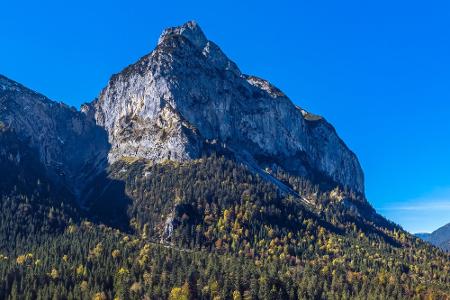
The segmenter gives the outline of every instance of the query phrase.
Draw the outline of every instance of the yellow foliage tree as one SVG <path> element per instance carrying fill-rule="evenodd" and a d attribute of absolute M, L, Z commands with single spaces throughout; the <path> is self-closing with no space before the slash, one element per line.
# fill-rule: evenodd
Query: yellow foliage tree
<path fill-rule="evenodd" d="M 80 287 L 81 291 L 85 292 L 88 291 L 89 285 L 88 287 L 88 282 L 84 280 L 83 280 L 80 285 Z"/>
<path fill-rule="evenodd" d="M 236 290 L 234 291 L 233 292 L 233 300 L 242 300 L 242 297 L 240 292 Z"/>
<path fill-rule="evenodd" d="M 108 299 L 105 293 L 103 292 L 99 292 L 97 293 L 93 296 L 92 300 L 106 300 Z"/>
<path fill-rule="evenodd" d="M 119 250 L 115 249 L 117 250 L 113 250 L 112 252 L 112 256 L 113 258 L 117 258 L 120 257 L 121 254 Z"/>
<path fill-rule="evenodd" d="M 172 288 L 172 289 L 169 296 L 169 300 L 189 300 L 190 298 L 190 291 L 189 286 L 187 282 L 184 283 L 182 287 L 176 287 Z"/>
<path fill-rule="evenodd" d="M 51 272 L 48 274 L 53 280 L 57 280 L 59 277 L 59 273 L 57 269 L 53 268 L 52 268 Z"/>
<path fill-rule="evenodd" d="M 96 258 L 100 257 L 103 253 L 104 248 L 102 243 L 98 243 L 95 248 L 91 249 L 89 253 L 89 258 Z"/>

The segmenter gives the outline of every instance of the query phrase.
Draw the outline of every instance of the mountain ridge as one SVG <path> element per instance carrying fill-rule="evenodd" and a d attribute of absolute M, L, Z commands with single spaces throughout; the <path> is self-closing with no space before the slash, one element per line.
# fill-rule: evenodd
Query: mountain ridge
<path fill-rule="evenodd" d="M 76 194 L 81 191 L 89 173 L 97 173 L 99 169 L 105 168 L 105 158 L 108 146 L 106 136 L 100 128 L 93 121 L 86 118 L 84 114 L 63 103 L 52 101 L 43 95 L 29 89 L 14 81 L 0 76 L 0 121 L 17 135 L 21 140 L 26 141 L 37 150 L 40 160 L 51 177 L 56 181 L 67 186 Z"/>

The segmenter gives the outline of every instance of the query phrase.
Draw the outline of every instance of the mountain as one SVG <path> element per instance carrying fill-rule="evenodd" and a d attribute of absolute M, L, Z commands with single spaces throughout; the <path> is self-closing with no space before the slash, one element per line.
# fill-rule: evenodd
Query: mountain
<path fill-rule="evenodd" d="M 88 177 L 105 168 L 106 162 L 106 156 L 108 149 L 107 137 L 104 131 L 82 113 L 62 103 L 57 103 L 5 77 L 0 75 L 0 125 L 15 133 L 17 138 L 25 142 L 30 147 L 35 149 L 39 160 L 48 174 L 53 180 L 65 185 L 75 193 L 79 193 Z"/>
<path fill-rule="evenodd" d="M 313 115 L 294 105 L 281 91 L 265 80 L 240 73 L 239 69 L 220 49 L 217 45 L 207 39 L 196 22 L 189 22 L 181 26 L 165 30 L 160 37 L 156 49 L 112 78 L 95 102 L 95 117 L 98 124 L 107 130 L 112 149 L 109 155 L 110 163 L 124 156 L 137 157 L 160 161 L 165 159 L 183 161 L 200 158 L 211 145 L 229 150 L 239 159 L 259 169 L 269 168 L 274 172 L 280 169 L 297 176 L 325 177 L 338 184 L 360 193 L 364 192 L 363 172 L 355 155 L 351 152 L 337 135 L 333 127 L 321 117 Z"/>
<path fill-rule="evenodd" d="M 422 239 L 430 243 L 447 251 L 450 251 L 450 223 L 449 223 L 437 229 L 431 233 L 417 234 L 415 235 Z"/>
<path fill-rule="evenodd" d="M 418 233 L 414 234 L 414 235 L 423 240 L 426 240 L 430 235 L 430 233 Z"/>
<path fill-rule="evenodd" d="M 400 227 L 377 214 L 365 197 L 363 172 L 357 159 L 326 120 L 297 106 L 282 92 L 266 80 L 244 74 L 213 42 L 209 41 L 196 22 L 191 22 L 163 31 L 154 50 L 112 77 L 96 99 L 77 110 L 53 101 L 5 77 L 0 76 L 0 279 L 0 299 L 289 299 L 446 298 L 450 293 L 450 256 L 409 234 Z"/>

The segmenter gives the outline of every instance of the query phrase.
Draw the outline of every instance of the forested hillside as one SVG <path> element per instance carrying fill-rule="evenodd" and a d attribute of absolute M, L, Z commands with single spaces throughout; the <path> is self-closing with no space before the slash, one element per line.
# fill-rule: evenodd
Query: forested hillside
<path fill-rule="evenodd" d="M 315 198 L 317 203 L 307 204 L 291 195 L 282 194 L 276 187 L 250 172 L 243 166 L 223 157 L 213 156 L 183 164 L 170 162 L 155 164 L 144 160 L 124 159 L 111 166 L 108 178 L 100 178 L 114 182 L 109 185 L 113 190 L 100 193 L 103 197 L 93 199 L 87 216 L 94 216 L 79 222 L 70 215 L 76 208 L 63 204 L 65 197 L 49 198 L 48 203 L 40 203 L 39 185 L 29 187 L 32 191 L 22 189 L 19 185 L 2 198 L 1 220 L 0 275 L 3 279 L 0 289 L 0 298 L 75 299 L 162 299 L 283 299 L 326 298 L 331 299 L 354 298 L 365 299 L 418 298 L 428 296 L 445 299 L 450 291 L 449 257 L 390 223 L 379 225 L 364 219 L 353 206 L 345 205 L 335 196 L 327 199 L 325 194 Z M 28 219 L 20 207 L 28 204 L 39 206 L 42 213 Z M 102 211 L 107 203 L 117 203 L 115 197 L 126 197 L 125 205 Z M 301 185 L 310 190 L 311 195 L 318 190 L 306 182 Z M 105 226 L 101 222 L 108 219 L 117 221 Z M 110 214 L 120 218 L 108 218 Z M 128 220 L 128 224 L 119 223 Z"/>

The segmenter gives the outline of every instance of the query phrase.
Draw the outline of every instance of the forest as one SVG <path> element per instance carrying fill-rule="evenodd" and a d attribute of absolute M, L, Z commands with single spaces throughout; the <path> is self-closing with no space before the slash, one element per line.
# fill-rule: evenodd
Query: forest
<path fill-rule="evenodd" d="M 80 206 L 67 191 L 51 182 L 42 172 L 36 159 L 7 135 L 0 135 L 0 144 L 7 145 L 0 153 L 1 180 L 0 241 L 0 299 L 311 299 L 447 299 L 450 294 L 450 255 L 415 237 L 377 214 L 361 196 L 341 188 L 278 172 L 275 176 L 299 194 L 285 193 L 242 164 L 223 155 L 212 155 L 184 163 L 167 161 L 159 163 L 133 158 L 124 158 L 114 164 L 92 184 L 90 196 L 85 198 L 85 206 Z"/>

